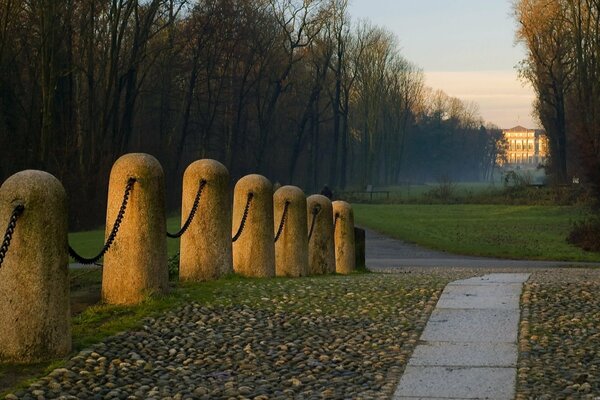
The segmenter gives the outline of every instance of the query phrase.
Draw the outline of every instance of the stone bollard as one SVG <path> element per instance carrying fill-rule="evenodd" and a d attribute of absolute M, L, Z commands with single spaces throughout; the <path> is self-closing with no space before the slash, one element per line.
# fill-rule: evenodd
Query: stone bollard
<path fill-rule="evenodd" d="M 133 186 L 120 228 L 112 245 L 104 257 L 102 283 L 102 297 L 104 302 L 111 304 L 135 304 L 141 302 L 150 295 L 168 292 L 168 280 L 164 175 L 159 162 L 152 156 L 140 153 L 122 155 L 114 164 L 110 176 L 106 223 L 106 235 L 109 235 L 123 200 L 124 190 L 129 179 L 134 177 L 136 181 Z"/>
<path fill-rule="evenodd" d="M 347 202 L 341 201 L 335 201 L 332 203 L 334 216 L 334 235 L 336 266 L 336 272 L 340 274 L 349 274 L 355 270 L 355 249 L 354 226 L 354 221 L 352 208 Z"/>
<path fill-rule="evenodd" d="M 4 235 L 11 215 L 18 204 L 24 206 L 22 214 L 17 218 L 11 241 L 0 269 L 0 362 L 37 362 L 64 356 L 71 351 L 70 300 L 67 234 L 68 230 L 66 194 L 62 185 L 54 176 L 42 171 L 26 170 L 9 177 L 0 188 L 0 235 Z"/>
<path fill-rule="evenodd" d="M 180 246 L 180 263 L 179 278 L 184 281 L 203 281 L 216 279 L 233 272 L 232 262 L 231 223 L 231 207 L 229 189 L 229 173 L 226 167 L 217 161 L 208 159 L 203 159 L 195 162 L 188 166 L 183 176 L 182 227 L 190 214 L 202 180 L 206 182 L 201 194 L 196 213 L 187 230 L 181 237 Z"/>
<path fill-rule="evenodd" d="M 366 270 L 366 252 L 365 254 L 366 249 L 365 244 L 366 246 L 366 241 L 365 230 L 360 228 L 354 227 L 355 247 L 355 268 L 358 270 Z"/>
<path fill-rule="evenodd" d="M 272 185 L 268 179 L 260 175 L 253 174 L 243 177 L 236 183 L 234 191 L 232 235 L 234 240 L 233 247 L 233 266 L 236 273 L 249 277 L 275 277 L 275 263 L 273 227 L 274 223 L 273 210 L 273 196 Z M 252 196 L 248 207 L 248 194 Z"/>
<path fill-rule="evenodd" d="M 334 241 L 333 218 L 332 203 L 328 198 L 322 195 L 312 195 L 307 198 L 307 223 L 309 234 L 308 248 L 309 260 L 309 274 L 312 275 L 335 273 L 335 256 Z"/>
<path fill-rule="evenodd" d="M 306 200 L 305 194 L 300 188 L 293 186 L 283 186 L 275 192 L 273 200 L 274 204 L 274 226 L 276 238 L 275 247 L 275 263 L 277 276 L 297 277 L 306 276 L 308 273 L 308 243 L 307 239 L 308 233 L 307 229 Z M 282 218 L 285 218 L 283 224 L 281 226 Z M 283 215 L 285 211 L 285 217 Z"/>

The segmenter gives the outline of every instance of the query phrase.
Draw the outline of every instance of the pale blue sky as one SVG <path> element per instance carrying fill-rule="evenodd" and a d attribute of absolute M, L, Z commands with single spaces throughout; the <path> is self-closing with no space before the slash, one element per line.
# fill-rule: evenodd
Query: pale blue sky
<path fill-rule="evenodd" d="M 515 23 L 511 15 L 511 0 L 350 0 L 350 13 L 354 19 L 366 18 L 378 25 L 386 27 L 397 35 L 404 56 L 425 70 L 428 85 L 445 91 L 450 95 L 478 103 L 483 118 L 504 128 L 520 124 L 530 127 L 536 126 L 531 114 L 532 89 L 519 82 L 514 66 L 524 57 L 524 50 L 520 45 L 516 46 L 514 38 Z"/>

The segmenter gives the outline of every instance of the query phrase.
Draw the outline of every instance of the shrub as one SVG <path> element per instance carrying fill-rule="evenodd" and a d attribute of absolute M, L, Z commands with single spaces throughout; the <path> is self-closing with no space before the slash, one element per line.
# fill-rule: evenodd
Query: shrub
<path fill-rule="evenodd" d="M 600 252 L 600 216 L 595 216 L 582 221 L 574 223 L 572 230 L 567 238 L 567 242 L 581 248 L 586 251 Z"/>

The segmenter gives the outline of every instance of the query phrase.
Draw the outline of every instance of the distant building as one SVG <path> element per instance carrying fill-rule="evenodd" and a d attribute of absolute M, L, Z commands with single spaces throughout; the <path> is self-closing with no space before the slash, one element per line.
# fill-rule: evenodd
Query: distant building
<path fill-rule="evenodd" d="M 506 162 L 505 167 L 518 167 L 522 169 L 532 169 L 545 162 L 548 154 L 548 146 L 547 139 L 543 130 L 538 130 L 528 129 L 521 126 L 517 126 L 513 128 L 502 131 L 507 144 Z M 501 165 L 505 163 L 501 162 Z"/>

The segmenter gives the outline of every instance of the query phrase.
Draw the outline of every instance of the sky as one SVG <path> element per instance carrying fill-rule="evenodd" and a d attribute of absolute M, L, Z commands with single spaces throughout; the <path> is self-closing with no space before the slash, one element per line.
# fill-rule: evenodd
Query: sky
<path fill-rule="evenodd" d="M 353 19 L 368 19 L 377 25 L 385 27 L 397 35 L 403 56 L 424 70 L 427 86 L 445 91 L 448 95 L 477 103 L 483 119 L 502 128 L 509 128 L 519 124 L 532 129 L 538 126 L 532 115 L 532 103 L 535 97 L 532 88 L 519 80 L 515 67 L 525 56 L 524 47 L 515 44 L 516 23 L 511 15 L 511 0 L 350 0 L 350 13 Z"/>

